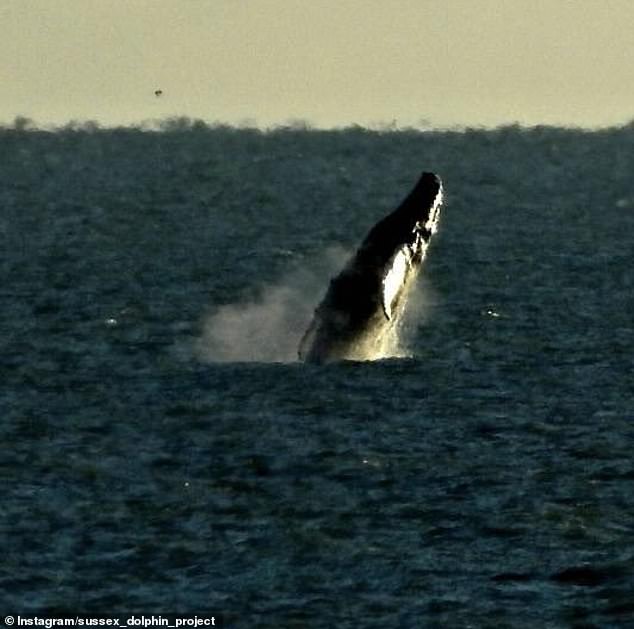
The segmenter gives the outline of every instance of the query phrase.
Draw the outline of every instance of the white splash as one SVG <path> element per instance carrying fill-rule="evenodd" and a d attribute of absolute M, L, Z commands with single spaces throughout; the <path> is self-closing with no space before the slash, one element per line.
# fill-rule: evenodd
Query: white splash
<path fill-rule="evenodd" d="M 320 264 L 308 264 L 303 268 L 295 270 L 275 283 L 262 286 L 259 297 L 255 300 L 226 304 L 214 308 L 203 320 L 201 334 L 195 343 L 194 350 L 199 359 L 206 362 L 296 362 L 299 342 L 310 321 L 324 286 L 335 271 L 350 254 L 339 248 L 329 248 L 320 258 Z"/>

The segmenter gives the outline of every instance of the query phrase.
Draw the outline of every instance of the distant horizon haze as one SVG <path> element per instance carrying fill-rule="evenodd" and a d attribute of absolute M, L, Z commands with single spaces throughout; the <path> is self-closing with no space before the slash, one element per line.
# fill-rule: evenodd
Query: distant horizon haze
<path fill-rule="evenodd" d="M 0 123 L 7 124 L 19 116 L 34 120 L 38 126 L 62 126 L 72 121 L 93 121 L 102 126 L 129 125 L 181 116 L 213 123 L 266 127 L 302 122 L 317 129 L 349 126 L 437 128 L 552 125 L 588 128 L 624 125 L 634 120 L 634 78 L 631 68 L 634 57 L 634 3 L 624 0 L 534 1 L 529 5 L 519 0 L 449 0 L 442 4 L 427 0 L 358 0 L 309 2 L 305 0 L 193 0 L 183 3 L 172 0 L 54 0 L 4 0 L 0 6 Z"/>

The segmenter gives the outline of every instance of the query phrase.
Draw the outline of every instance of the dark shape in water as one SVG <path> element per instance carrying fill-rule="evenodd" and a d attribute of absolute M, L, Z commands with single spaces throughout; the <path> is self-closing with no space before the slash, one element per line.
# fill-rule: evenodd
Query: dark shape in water
<path fill-rule="evenodd" d="M 552 575 L 551 580 L 561 584 L 567 584 L 579 586 L 596 587 L 604 584 L 611 578 L 619 575 L 618 569 L 613 570 L 598 568 L 590 566 L 576 566 L 564 569 Z"/>
<path fill-rule="evenodd" d="M 298 357 L 306 362 L 321 363 L 342 360 L 370 360 L 387 356 L 393 348 L 398 324 L 404 308 L 408 292 L 425 256 L 430 239 L 437 229 L 443 194 L 441 179 L 433 173 L 423 173 L 415 187 L 398 208 L 374 226 L 370 231 L 355 254 L 338 276 L 331 280 L 327 293 L 315 312 L 313 318 L 300 343 Z"/>

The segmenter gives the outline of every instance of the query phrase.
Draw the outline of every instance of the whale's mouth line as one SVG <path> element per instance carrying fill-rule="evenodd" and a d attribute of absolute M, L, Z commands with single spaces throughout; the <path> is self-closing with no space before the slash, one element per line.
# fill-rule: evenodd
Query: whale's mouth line
<path fill-rule="evenodd" d="M 428 235 L 428 238 L 435 233 L 436 233 L 438 226 L 440 214 L 440 209 L 442 205 L 444 196 L 442 184 L 441 183 L 432 206 L 429 211 L 427 219 L 423 227 L 421 226 L 420 221 L 417 221 L 413 231 L 418 232 L 422 231 Z"/>
<path fill-rule="evenodd" d="M 410 254 L 409 259 L 412 263 L 420 257 L 421 262 L 431 237 L 437 232 L 441 210 L 444 198 L 442 184 L 441 184 L 431 207 L 424 225 L 419 221 L 416 222 L 412 231 L 414 237 L 412 241 L 404 244 L 408 249 Z"/>

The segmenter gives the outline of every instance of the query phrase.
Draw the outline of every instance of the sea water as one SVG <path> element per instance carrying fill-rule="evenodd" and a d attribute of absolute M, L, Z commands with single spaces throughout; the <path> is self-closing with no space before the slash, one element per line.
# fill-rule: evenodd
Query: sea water
<path fill-rule="evenodd" d="M 396 131 L 279 129 L 272 132 L 181 124 L 159 131 L 70 127 L 52 132 L 11 128 L 0 130 L 0 287 L 1 533 L 0 608 L 3 614 L 220 614 L 230 627 L 626 627 L 634 624 L 634 320 L 634 127 L 594 131 L 509 127 L 494 130 Z M 297 343 L 328 283 L 372 225 L 399 204 L 424 169 L 441 175 L 447 193 L 441 223 L 418 281 L 403 333 L 410 357 L 312 367 L 296 362 Z"/>

